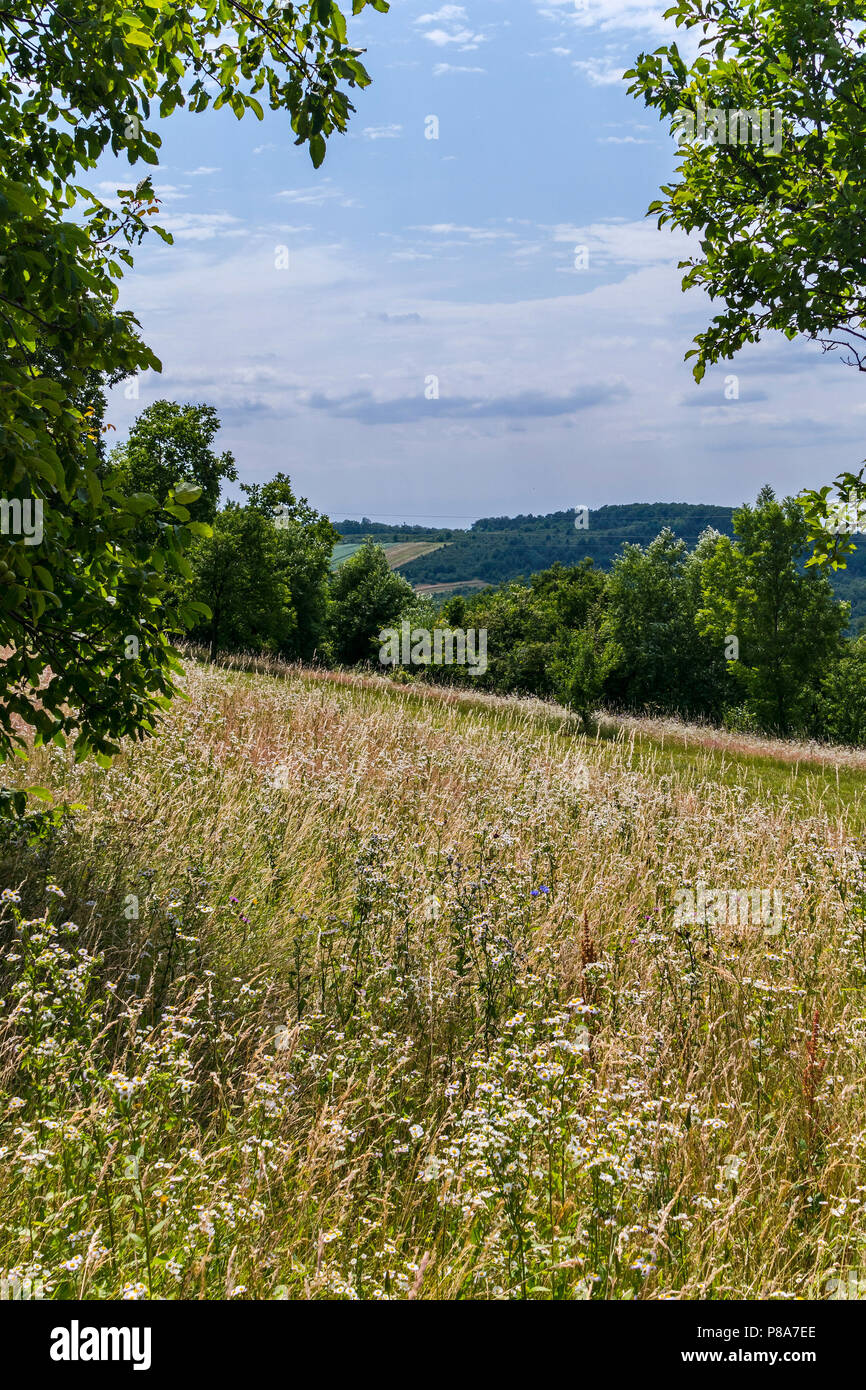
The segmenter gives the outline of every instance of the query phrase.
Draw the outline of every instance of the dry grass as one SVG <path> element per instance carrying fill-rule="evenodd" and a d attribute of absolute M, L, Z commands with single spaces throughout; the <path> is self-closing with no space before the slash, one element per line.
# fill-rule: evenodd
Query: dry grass
<path fill-rule="evenodd" d="M 88 807 L 50 847 L 3 855 L 4 881 L 23 901 L 6 906 L 0 984 L 9 1015 L 0 1057 L 7 1084 L 0 1105 L 4 1223 L 0 1267 L 43 1278 L 57 1296 L 463 1298 L 823 1297 L 862 1265 L 866 1230 L 862 1096 L 866 1058 L 866 888 L 856 827 L 842 798 L 829 815 L 819 786 L 805 782 L 798 806 L 781 787 L 768 796 L 730 750 L 703 749 L 675 767 L 655 740 L 586 738 L 544 704 L 391 687 L 379 678 L 273 676 L 188 666 L 188 703 L 176 702 L 160 738 L 127 751 L 110 770 L 76 767 L 58 750 L 37 754 L 27 776 Z M 709 888 L 780 890 L 784 927 L 682 924 L 673 913 L 676 892 L 702 882 Z"/>
<path fill-rule="evenodd" d="M 395 569 L 400 566 L 442 548 L 445 542 L 419 541 L 408 541 L 388 544 L 384 547 L 390 568 Z"/>

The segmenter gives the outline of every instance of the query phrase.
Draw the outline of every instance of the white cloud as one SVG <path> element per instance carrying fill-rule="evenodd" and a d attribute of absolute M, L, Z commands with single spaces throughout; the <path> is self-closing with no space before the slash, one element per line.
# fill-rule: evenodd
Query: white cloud
<path fill-rule="evenodd" d="M 472 241 L 485 241 L 507 239 L 514 239 L 514 232 L 447 223 L 440 224 L 418 225 L 411 227 L 410 230 L 426 232 L 439 236 L 458 237 L 465 237 Z"/>
<path fill-rule="evenodd" d="M 163 215 L 158 218 L 159 225 L 179 240 L 211 240 L 217 237 L 238 237 L 248 235 L 247 230 L 239 218 L 227 213 L 181 213 L 167 216 Z"/>
<path fill-rule="evenodd" d="M 399 138 L 403 128 L 401 124 L 393 124 L 389 125 L 373 127 L 368 127 L 363 130 L 363 135 L 367 140 L 392 139 Z"/>
<path fill-rule="evenodd" d="M 118 201 L 115 196 L 119 188 L 134 188 L 139 181 L 136 176 L 125 182 L 121 180 L 102 180 L 97 185 L 97 189 L 109 206 L 118 206 Z M 174 201 L 188 197 L 187 186 L 174 185 L 160 182 L 153 184 L 155 195 L 164 202 Z"/>
<path fill-rule="evenodd" d="M 687 236 L 678 230 L 658 228 L 651 219 L 640 221 L 606 221 L 581 226 L 560 224 L 553 229 L 553 242 L 588 247 L 590 266 L 597 268 L 617 265 L 627 267 L 648 267 L 656 265 L 675 264 L 689 254 L 694 247 Z"/>
<path fill-rule="evenodd" d="M 185 171 L 188 176 L 204 176 L 213 174 L 221 171 L 221 166 L 199 166 L 198 168 Z"/>
<path fill-rule="evenodd" d="M 465 21 L 467 17 L 466 10 L 462 6 L 451 4 L 444 4 L 438 11 L 420 16 L 414 22 L 419 25 L 443 21 Z"/>
<path fill-rule="evenodd" d="M 275 196 L 284 199 L 293 205 L 318 206 L 330 201 L 337 201 L 343 207 L 353 207 L 358 205 L 356 200 L 348 196 L 340 189 L 332 185 L 329 180 L 323 180 L 319 185 L 306 188 L 281 190 Z"/>
<path fill-rule="evenodd" d="M 415 22 L 418 27 L 437 23 L 440 27 L 429 29 L 421 36 L 438 47 L 444 47 L 450 44 L 457 45 L 459 51 L 470 51 L 485 41 L 485 36 L 468 26 L 468 18 L 465 10 L 462 6 L 446 4 L 437 11 L 420 16 Z"/>
<path fill-rule="evenodd" d="M 696 387 L 683 355 L 710 310 L 702 294 L 682 295 L 674 237 L 651 223 L 601 222 L 547 229 L 547 250 L 579 237 L 621 277 L 607 284 L 571 278 L 561 294 L 515 296 L 513 281 L 499 293 L 442 297 L 441 260 L 409 249 L 367 257 L 354 245 L 299 244 L 288 271 L 275 270 L 272 234 L 228 242 L 141 251 L 127 292 L 166 374 L 148 376 L 135 403 L 113 392 L 110 417 L 121 435 L 135 413 L 160 396 L 210 400 L 225 424 L 219 444 L 243 459 L 244 481 L 264 480 L 283 467 L 310 502 L 338 516 L 351 511 L 485 515 L 667 497 L 691 501 L 737 502 L 755 495 L 757 477 L 788 493 L 843 466 L 858 430 L 852 407 L 860 401 L 859 379 L 816 358 L 806 371 L 784 374 L 795 345 L 772 341 L 773 354 L 749 349 L 729 368 L 740 376 L 743 400 L 724 404 L 723 371 Z M 620 379 L 625 389 L 576 415 L 555 405 L 583 399 L 593 384 Z M 497 231 L 444 222 L 423 230 L 436 239 Z M 404 332 L 375 328 L 387 304 L 390 317 L 423 321 Z M 424 403 L 424 380 L 434 370 L 446 408 Z"/>
<path fill-rule="evenodd" d="M 484 74 L 487 70 L 481 67 L 459 66 L 442 62 L 435 65 L 433 69 L 433 77 L 439 77 L 444 75 L 457 74 Z"/>
<path fill-rule="evenodd" d="M 588 60 L 574 60 L 573 67 L 586 76 L 591 85 L 598 86 L 612 85 L 620 82 L 626 69 L 622 67 L 611 66 L 606 60 L 599 58 L 592 58 Z"/>
<path fill-rule="evenodd" d="M 426 40 L 441 48 L 451 43 L 459 44 L 463 51 L 476 47 L 478 43 L 483 42 L 483 36 L 475 35 L 472 30 L 464 29 L 450 33 L 442 29 L 436 29 L 426 32 L 423 36 Z"/>
<path fill-rule="evenodd" d="M 645 0 L 576 0 L 540 0 L 536 0 L 537 7 L 543 16 L 559 22 L 566 20 L 581 28 L 597 28 L 603 31 L 623 30 L 648 30 L 660 33 L 671 32 L 674 26 L 663 18 L 665 5 L 649 3 Z"/>

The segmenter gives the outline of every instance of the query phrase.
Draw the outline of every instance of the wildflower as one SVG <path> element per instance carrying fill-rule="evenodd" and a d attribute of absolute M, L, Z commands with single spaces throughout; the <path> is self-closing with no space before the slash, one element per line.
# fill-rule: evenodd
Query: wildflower
<path fill-rule="evenodd" d="M 123 1286 L 120 1296 L 122 1300 L 127 1301 L 141 1300 L 147 1297 L 147 1288 L 142 1282 L 129 1282 Z"/>
<path fill-rule="evenodd" d="M 422 1126 L 418 1124 L 410 1125 L 409 1133 L 412 1138 L 417 1141 L 423 1137 L 424 1131 Z"/>
<path fill-rule="evenodd" d="M 46 893 L 50 893 L 59 897 L 59 898 L 63 898 L 66 896 L 63 890 L 58 886 L 54 884 L 50 884 L 46 886 Z"/>
<path fill-rule="evenodd" d="M 19 892 L 6 888 L 0 895 L 0 904 L 20 904 L 21 897 Z"/>
<path fill-rule="evenodd" d="M 111 1082 L 118 1096 L 123 1098 L 127 1098 L 132 1095 L 135 1090 L 143 1084 L 142 1078 L 137 1076 L 131 1078 L 127 1078 L 118 1072 L 114 1071 L 108 1075 L 108 1081 Z"/>

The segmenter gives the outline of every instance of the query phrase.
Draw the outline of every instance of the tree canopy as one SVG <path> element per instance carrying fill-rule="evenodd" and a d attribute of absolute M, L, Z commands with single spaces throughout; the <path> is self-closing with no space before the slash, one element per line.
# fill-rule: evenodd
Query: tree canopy
<path fill-rule="evenodd" d="M 216 409 L 208 404 L 180 404 L 167 400 L 157 400 L 143 411 L 132 424 L 127 441 L 111 451 L 110 462 L 117 470 L 118 482 L 125 492 L 146 492 L 163 502 L 174 484 L 182 480 L 199 487 L 201 495 L 190 509 L 196 520 L 211 522 L 216 513 L 223 481 L 237 481 L 236 461 L 229 450 L 219 454 L 211 446 L 221 426 Z"/>
<path fill-rule="evenodd" d="M 660 222 L 696 234 L 700 250 L 685 262 L 684 288 L 699 287 L 725 305 L 696 339 L 694 373 L 699 380 L 707 367 L 774 329 L 791 338 L 803 334 L 845 354 L 848 361 L 866 371 L 866 244 L 861 233 L 866 199 L 866 70 L 863 65 L 866 7 L 861 0 L 680 0 L 666 12 L 680 28 L 699 31 L 698 56 L 688 65 L 674 42 L 639 57 L 629 73 L 630 91 L 659 112 L 679 136 L 681 161 L 675 179 L 650 208 Z M 697 120 L 685 124 L 684 113 L 696 117 L 700 111 L 725 113 L 725 135 L 713 120 L 703 141 Z M 766 113 L 764 124 L 747 119 L 754 113 Z"/>
<path fill-rule="evenodd" d="M 695 235 L 696 251 L 683 262 L 683 289 L 698 287 L 723 304 L 687 354 L 699 382 L 707 368 L 775 329 L 791 340 L 801 335 L 821 344 L 825 351 L 841 351 L 845 362 L 866 372 L 866 241 L 862 232 L 866 202 L 866 73 L 863 56 L 866 39 L 866 2 L 859 0 L 678 0 L 665 14 L 688 32 L 697 31 L 697 56 L 687 64 L 675 42 L 640 55 L 627 76 L 630 91 L 668 120 L 679 141 L 680 161 L 675 178 L 649 207 L 660 223 Z M 854 544 L 840 540 L 832 522 L 831 486 L 801 495 L 814 554 L 808 563 L 843 568 Z M 834 483 L 843 502 L 863 492 L 864 472 L 842 471 Z"/>

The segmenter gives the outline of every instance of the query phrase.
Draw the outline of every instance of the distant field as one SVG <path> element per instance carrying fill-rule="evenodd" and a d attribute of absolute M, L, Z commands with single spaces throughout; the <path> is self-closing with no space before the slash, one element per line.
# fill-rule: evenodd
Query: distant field
<path fill-rule="evenodd" d="M 383 546 L 389 565 L 393 569 L 440 549 L 445 543 L 440 541 L 406 541 Z M 360 549 L 363 541 L 341 542 L 332 549 L 331 570 L 336 571 L 347 560 Z M 445 588 L 452 587 L 445 584 Z"/>
<path fill-rule="evenodd" d="M 456 583 L 448 583 L 450 582 L 421 584 L 415 586 L 417 593 L 429 595 L 461 593 L 470 590 L 479 590 L 489 587 L 488 583 L 483 580 L 472 579 Z"/>
<path fill-rule="evenodd" d="M 330 567 L 332 572 L 335 571 L 360 548 L 361 542 L 348 542 L 335 545 L 332 554 Z"/>
<path fill-rule="evenodd" d="M 388 557 L 389 565 L 394 568 L 429 554 L 442 548 L 445 542 L 408 541 L 384 546 Z"/>

